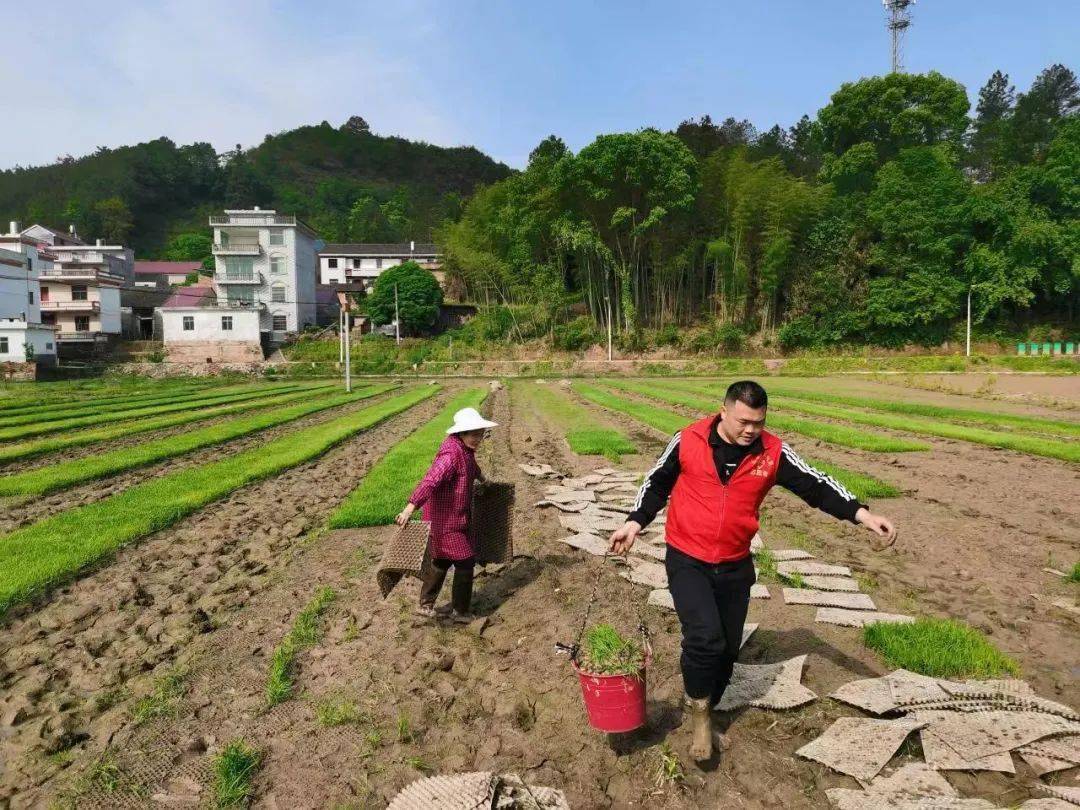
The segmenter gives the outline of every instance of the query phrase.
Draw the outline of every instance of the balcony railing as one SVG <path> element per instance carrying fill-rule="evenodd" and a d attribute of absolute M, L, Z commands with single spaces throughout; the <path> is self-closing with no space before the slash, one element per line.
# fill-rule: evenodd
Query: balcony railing
<path fill-rule="evenodd" d="M 235 271 L 215 272 L 215 281 L 220 284 L 242 284 L 261 285 L 264 281 L 261 273 L 257 271 L 239 272 Z"/>
<path fill-rule="evenodd" d="M 47 300 L 39 302 L 42 310 L 51 312 L 62 311 L 87 312 L 100 312 L 100 302 L 95 300 Z"/>
<path fill-rule="evenodd" d="M 257 240 L 230 240 L 226 243 L 214 243 L 214 253 L 226 255 L 259 255 L 261 251 L 261 246 Z"/>
<path fill-rule="evenodd" d="M 120 284 L 124 283 L 124 276 L 104 270 L 91 267 L 80 268 L 72 267 L 64 267 L 42 270 L 38 276 L 41 281 L 47 281 L 54 280 L 58 281 L 97 282 Z"/>
<path fill-rule="evenodd" d="M 293 226 L 297 224 L 296 217 L 262 212 L 253 212 L 243 214 L 213 215 L 209 216 L 209 225 L 214 226 L 227 226 L 231 225 L 248 226 Z"/>

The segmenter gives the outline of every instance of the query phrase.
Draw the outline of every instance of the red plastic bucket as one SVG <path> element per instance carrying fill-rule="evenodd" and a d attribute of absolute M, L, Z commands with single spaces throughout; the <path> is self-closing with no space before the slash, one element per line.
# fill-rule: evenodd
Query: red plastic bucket
<path fill-rule="evenodd" d="M 649 661 L 647 656 L 645 665 L 637 675 L 612 675 L 592 674 L 581 670 L 576 661 L 571 661 L 578 675 L 589 723 L 594 729 L 609 733 L 620 733 L 632 731 L 644 725 L 646 718 L 646 671 Z"/>

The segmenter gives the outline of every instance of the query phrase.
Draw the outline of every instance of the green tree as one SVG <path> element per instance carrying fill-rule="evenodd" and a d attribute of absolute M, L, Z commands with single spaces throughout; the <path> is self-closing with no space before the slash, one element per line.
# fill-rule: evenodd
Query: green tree
<path fill-rule="evenodd" d="M 395 286 L 397 289 L 398 309 L 401 326 L 405 329 L 412 331 L 428 329 L 435 323 L 443 300 L 442 290 L 434 276 L 415 262 L 409 261 L 383 271 L 377 278 L 371 292 L 366 299 L 366 309 L 376 326 L 393 322 L 395 310 Z"/>
<path fill-rule="evenodd" d="M 970 221 L 970 186 L 953 160 L 951 150 L 944 145 L 935 147 L 913 147 L 904 150 L 878 171 L 875 187 L 867 199 L 866 215 L 876 237 L 870 252 L 870 282 L 866 309 L 877 339 L 890 341 L 938 341 L 943 337 L 948 324 L 958 316 L 967 287 L 963 264 L 965 252 L 971 240 Z"/>
<path fill-rule="evenodd" d="M 178 234 L 169 240 L 162 254 L 165 260 L 174 261 L 200 261 L 205 271 L 212 271 L 214 266 L 212 237 L 208 234 L 200 232 L 187 232 Z"/>
<path fill-rule="evenodd" d="M 1080 111 L 1080 87 L 1074 72 L 1062 65 L 1056 64 L 1047 68 L 1037 76 L 1028 92 L 1020 95 L 1017 99 L 1007 132 L 1004 150 L 1006 161 L 1013 164 L 1027 164 L 1041 157 L 1055 136 L 1059 121 Z"/>
<path fill-rule="evenodd" d="M 969 134 L 967 163 L 977 178 L 985 182 L 992 177 L 994 165 L 1001 160 L 1005 130 L 1010 118 L 1015 97 L 1014 87 L 1010 84 L 1008 75 L 997 70 L 980 90 L 975 117 Z"/>
<path fill-rule="evenodd" d="M 819 111 L 818 118 L 825 148 L 838 157 L 857 144 L 868 143 L 874 146 L 881 161 L 889 160 L 905 147 L 949 143 L 958 148 L 968 123 L 967 114 L 969 104 L 963 85 L 936 72 L 925 74 L 893 73 L 845 84 L 831 97 L 830 103 Z"/>
<path fill-rule="evenodd" d="M 362 243 L 373 243 L 391 241 L 390 226 L 381 208 L 373 196 L 365 194 L 354 202 L 349 210 L 347 224 L 349 240 Z"/>
<path fill-rule="evenodd" d="M 99 201 L 94 204 L 93 211 L 98 223 L 102 237 L 111 244 L 126 244 L 130 233 L 134 224 L 131 212 L 124 200 L 119 197 L 114 196 Z"/>

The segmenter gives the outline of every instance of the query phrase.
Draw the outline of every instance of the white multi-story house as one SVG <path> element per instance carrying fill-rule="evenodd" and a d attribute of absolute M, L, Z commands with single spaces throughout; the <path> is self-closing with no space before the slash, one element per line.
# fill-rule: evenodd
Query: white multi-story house
<path fill-rule="evenodd" d="M 35 224 L 21 234 L 35 241 L 41 250 L 46 250 L 52 257 L 51 266 L 42 269 L 39 274 L 41 316 L 44 323 L 56 326 L 59 346 L 74 351 L 84 351 L 120 338 L 122 331 L 121 288 L 132 286 L 134 275 L 134 255 L 132 249 L 119 245 L 107 245 L 100 238 L 92 245 L 85 244 L 72 232 L 66 234 Z"/>
<path fill-rule="evenodd" d="M 11 222 L 9 232 L 0 236 L 0 363 L 20 363 L 35 361 L 50 364 L 55 362 L 57 352 L 56 327 L 42 323 L 39 275 L 42 270 L 51 267 L 52 255 L 38 248 L 36 243 L 20 233 L 17 223 Z"/>
<path fill-rule="evenodd" d="M 249 210 L 228 210 L 222 215 L 209 217 L 213 232 L 215 271 L 208 291 L 197 293 L 191 288 L 180 288 L 161 308 L 163 337 L 172 359 L 206 358 L 212 360 L 245 360 L 254 358 L 252 347 L 270 348 L 317 321 L 317 250 L 323 245 L 311 228 L 293 216 L 280 215 L 275 211 L 256 208 Z"/>
<path fill-rule="evenodd" d="M 329 243 L 319 252 L 320 274 L 321 283 L 325 285 L 346 285 L 361 288 L 365 291 L 370 290 L 376 278 L 385 270 L 408 261 L 415 261 L 422 267 L 431 271 L 442 284 L 442 254 L 435 244 L 411 241 L 403 243 Z"/>

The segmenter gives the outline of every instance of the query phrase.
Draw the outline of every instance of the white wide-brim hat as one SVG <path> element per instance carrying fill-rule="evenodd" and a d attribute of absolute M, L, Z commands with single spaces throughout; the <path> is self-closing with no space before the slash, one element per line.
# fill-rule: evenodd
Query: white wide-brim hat
<path fill-rule="evenodd" d="M 493 428 L 499 426 L 495 422 L 484 419 L 476 409 L 470 407 L 462 409 L 454 414 L 454 424 L 445 432 L 448 434 L 454 434 L 464 432 Z"/>

